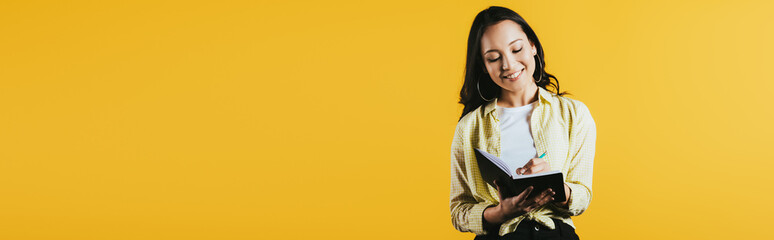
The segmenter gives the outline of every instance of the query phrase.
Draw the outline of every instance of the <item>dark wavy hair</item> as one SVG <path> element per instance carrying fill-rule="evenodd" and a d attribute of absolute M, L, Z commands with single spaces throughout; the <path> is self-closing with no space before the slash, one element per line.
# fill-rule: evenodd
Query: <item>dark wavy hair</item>
<path fill-rule="evenodd" d="M 550 91 L 547 87 L 548 86 L 556 90 L 551 92 L 553 92 L 560 96 L 570 93 L 566 92 L 559 93 L 559 84 L 558 80 L 554 75 L 550 74 L 545 71 L 546 66 L 543 48 L 537 36 L 533 30 L 521 16 L 512 10 L 504 7 L 496 6 L 490 6 L 490 7 L 478 13 L 473 22 L 468 39 L 466 63 L 464 77 L 464 82 L 460 94 L 460 99 L 459 103 L 464 105 L 463 112 L 458 121 L 468 113 L 474 110 L 485 103 L 484 96 L 489 99 L 495 97 L 500 97 L 502 88 L 492 81 L 486 70 L 480 50 L 481 46 L 480 42 L 485 29 L 489 26 L 493 25 L 503 20 L 511 20 L 519 24 L 531 43 L 534 43 L 537 49 L 537 54 L 534 59 L 540 66 L 540 68 L 536 68 L 533 75 L 537 86 Z M 480 89 L 480 94 L 477 86 L 478 82 Z"/>

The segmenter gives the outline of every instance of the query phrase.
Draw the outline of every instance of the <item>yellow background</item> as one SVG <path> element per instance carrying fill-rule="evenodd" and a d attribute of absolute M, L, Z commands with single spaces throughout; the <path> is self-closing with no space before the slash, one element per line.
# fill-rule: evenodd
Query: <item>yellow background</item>
<path fill-rule="evenodd" d="M 589 106 L 598 128 L 592 203 L 584 214 L 574 218 L 582 239 L 718 239 L 740 236 L 772 239 L 771 219 L 774 117 L 772 110 L 773 5 L 768 1 L 657 1 L 310 1 L 4 1 L 0 3 L 0 239 L 472 239 L 474 234 L 455 231 L 450 221 L 448 200 L 451 137 L 462 107 L 457 102 L 462 80 L 467 35 L 475 13 L 491 5 L 509 6 L 528 20 L 544 44 L 548 71 L 559 78 L 562 88 Z"/>

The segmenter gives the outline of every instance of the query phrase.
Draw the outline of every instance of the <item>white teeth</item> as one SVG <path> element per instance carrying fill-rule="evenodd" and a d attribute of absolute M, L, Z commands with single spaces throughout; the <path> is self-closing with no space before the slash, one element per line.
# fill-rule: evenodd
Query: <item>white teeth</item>
<path fill-rule="evenodd" d="M 519 75 L 519 74 L 521 71 L 520 69 L 520 71 L 507 76 L 505 77 L 511 79 L 512 79 Z"/>

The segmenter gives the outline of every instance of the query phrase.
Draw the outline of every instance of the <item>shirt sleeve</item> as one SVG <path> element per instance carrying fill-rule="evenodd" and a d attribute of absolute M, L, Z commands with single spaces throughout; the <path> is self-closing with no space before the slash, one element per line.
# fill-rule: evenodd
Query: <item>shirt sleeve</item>
<path fill-rule="evenodd" d="M 479 235 L 488 234 L 483 225 L 483 212 L 487 207 L 496 205 L 496 203 L 488 202 L 478 202 L 474 197 L 468 182 L 466 171 L 465 152 L 465 147 L 462 138 L 461 129 L 458 127 L 455 132 L 451 150 L 451 173 L 450 202 L 451 218 L 453 226 L 458 230 L 462 232 L 471 232 Z"/>
<path fill-rule="evenodd" d="M 567 207 L 561 209 L 565 210 L 572 216 L 577 216 L 584 212 L 589 206 L 592 194 L 592 183 L 593 163 L 595 154 L 596 136 L 596 125 L 586 105 L 579 101 L 576 101 L 576 113 L 572 120 L 570 132 L 570 151 L 572 158 L 570 161 L 570 167 L 565 182 L 569 187 L 571 192 Z"/>

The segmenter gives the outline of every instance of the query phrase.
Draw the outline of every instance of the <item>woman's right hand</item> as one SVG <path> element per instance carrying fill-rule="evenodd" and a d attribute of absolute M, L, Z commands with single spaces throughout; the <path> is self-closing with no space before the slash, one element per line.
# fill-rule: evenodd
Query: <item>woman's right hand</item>
<path fill-rule="evenodd" d="M 513 197 L 503 198 L 503 190 L 499 187 L 497 179 L 494 182 L 499 194 L 500 202 L 497 206 L 497 210 L 503 218 L 503 222 L 507 220 L 521 215 L 540 207 L 545 204 L 553 200 L 553 196 L 556 193 L 550 188 L 549 188 L 533 197 L 527 199 L 534 187 L 530 186 L 523 191 L 518 195 Z"/>

